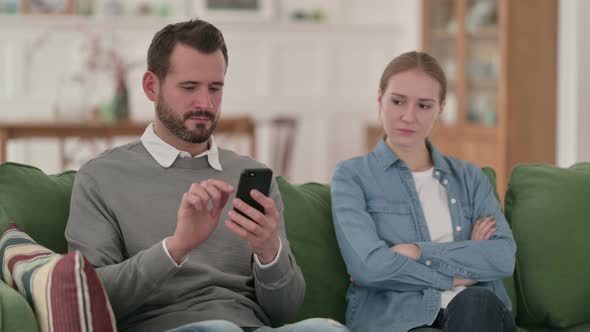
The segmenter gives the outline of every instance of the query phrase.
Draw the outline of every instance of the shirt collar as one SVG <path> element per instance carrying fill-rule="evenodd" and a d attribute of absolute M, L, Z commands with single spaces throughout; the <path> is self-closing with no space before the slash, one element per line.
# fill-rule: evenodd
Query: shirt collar
<path fill-rule="evenodd" d="M 374 150 L 374 152 L 378 159 L 381 163 L 384 169 L 396 163 L 400 159 L 395 153 L 387 144 L 384 139 L 381 139 L 378 144 Z M 443 154 L 439 152 L 433 144 L 427 138 L 426 143 L 428 148 L 431 153 L 432 158 L 434 163 L 434 169 L 450 173 L 450 167 L 448 162 Z"/>
<path fill-rule="evenodd" d="M 152 157 L 164 168 L 169 168 L 174 162 L 179 155 L 182 158 L 188 158 L 192 156 L 188 152 L 179 150 L 164 141 L 155 133 L 153 123 L 150 123 L 141 137 L 141 141 Z M 193 158 L 197 158 L 207 156 L 208 164 L 213 168 L 219 171 L 223 171 L 219 160 L 219 151 L 217 145 L 213 136 L 210 137 L 209 144 L 209 149 Z"/>

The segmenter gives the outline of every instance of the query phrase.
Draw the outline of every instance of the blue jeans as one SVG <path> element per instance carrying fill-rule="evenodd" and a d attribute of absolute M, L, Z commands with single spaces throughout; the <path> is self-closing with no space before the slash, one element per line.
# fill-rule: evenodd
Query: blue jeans
<path fill-rule="evenodd" d="M 314 318 L 276 328 L 267 327 L 251 328 L 242 328 L 230 322 L 221 320 L 215 320 L 192 323 L 171 330 L 168 332 L 242 332 L 246 331 L 267 332 L 348 332 L 348 329 L 343 325 L 330 319 Z"/>
<path fill-rule="evenodd" d="M 437 331 L 452 332 L 474 331 L 483 332 L 516 332 L 515 322 L 510 313 L 505 306 L 496 295 L 487 289 L 480 287 L 470 287 L 458 293 L 449 304 L 446 309 L 441 311 L 432 325 L 417 328 L 410 330 L 413 332 L 433 332 Z"/>

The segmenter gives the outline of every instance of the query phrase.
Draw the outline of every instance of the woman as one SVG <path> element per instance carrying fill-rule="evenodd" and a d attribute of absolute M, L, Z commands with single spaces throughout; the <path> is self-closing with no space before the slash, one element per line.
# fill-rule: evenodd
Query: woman
<path fill-rule="evenodd" d="M 339 245 L 351 278 L 348 294 L 347 325 L 353 331 L 478 331 L 515 331 L 515 324 L 510 313 L 511 305 L 501 279 L 511 275 L 514 267 L 516 244 L 489 181 L 478 167 L 470 163 L 442 155 L 428 140 L 428 134 L 444 109 L 447 82 L 444 73 L 435 59 L 426 53 L 408 52 L 388 63 L 380 81 L 378 101 L 385 137 L 371 153 L 338 164 L 332 179 L 332 205 L 335 227 Z"/>

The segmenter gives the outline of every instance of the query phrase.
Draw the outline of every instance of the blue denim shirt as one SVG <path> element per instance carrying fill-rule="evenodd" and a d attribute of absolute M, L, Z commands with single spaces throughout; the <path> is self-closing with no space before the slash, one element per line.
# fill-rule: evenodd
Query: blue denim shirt
<path fill-rule="evenodd" d="M 434 164 L 433 176 L 446 188 L 455 241 L 446 243 L 431 242 L 429 231 L 414 183 L 412 172 L 382 140 L 373 151 L 366 155 L 342 162 L 337 166 L 331 182 L 332 205 L 335 229 L 339 245 L 349 273 L 354 280 L 348 289 L 347 325 L 353 332 L 394 331 L 404 332 L 415 327 L 433 323 L 440 309 L 441 291 L 453 289 L 453 277 L 468 278 L 477 281 L 477 286 L 485 287 L 495 293 L 510 311 L 512 306 L 503 285 L 502 279 L 511 275 L 514 268 L 516 246 L 510 229 L 494 195 L 493 188 L 485 174 L 476 166 L 467 162 L 444 156 L 428 142 Z M 473 225 L 479 216 L 495 215 L 497 230 L 489 240 L 471 242 L 470 237 Z M 405 243 L 416 243 L 421 249 L 421 257 L 416 261 L 391 251 L 390 246 Z"/>

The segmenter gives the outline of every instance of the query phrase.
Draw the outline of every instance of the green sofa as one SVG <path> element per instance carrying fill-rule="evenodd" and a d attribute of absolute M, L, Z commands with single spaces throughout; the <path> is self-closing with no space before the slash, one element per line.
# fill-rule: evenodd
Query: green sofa
<path fill-rule="evenodd" d="M 590 260 L 585 256 L 590 249 L 590 164 L 579 164 L 566 169 L 543 165 L 520 165 L 512 171 L 505 201 L 505 212 L 512 228 L 518 247 L 515 276 L 504 281 L 515 305 L 513 313 L 521 331 L 539 332 L 544 331 L 565 331 L 569 332 L 590 331 L 590 296 Z M 279 177 L 277 181 L 285 204 L 285 220 L 287 232 L 294 254 L 303 271 L 307 284 L 305 303 L 300 310 L 298 320 L 311 317 L 327 317 L 343 321 L 346 304 L 345 295 L 348 282 L 348 276 L 337 246 L 331 218 L 329 186 L 315 183 L 294 185 Z M 0 164 L 0 227 L 3 231 L 11 221 L 15 223 L 42 245 L 61 253 L 66 252 L 66 243 L 63 235 L 69 208 L 69 199 L 75 172 L 71 171 L 55 175 L 47 175 L 35 167 L 13 163 Z M 0 331 L 38 331 L 34 313 L 25 298 L 4 283 L 0 282 Z M 494 170 L 484 167 L 484 171 L 495 184 Z"/>

